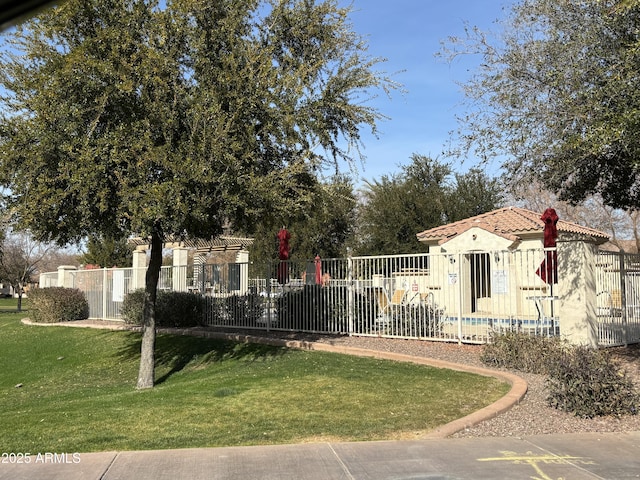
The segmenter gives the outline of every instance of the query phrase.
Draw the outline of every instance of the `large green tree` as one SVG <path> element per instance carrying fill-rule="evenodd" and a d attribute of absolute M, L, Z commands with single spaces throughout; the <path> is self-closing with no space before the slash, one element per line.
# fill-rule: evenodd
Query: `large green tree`
<path fill-rule="evenodd" d="M 9 46 L 0 62 L 0 84 L 4 90 L 0 128 L 0 159 L 2 183 L 11 190 L 7 200 L 20 225 L 29 226 L 36 237 L 64 244 L 95 234 L 116 238 L 133 234 L 150 237 L 151 255 L 146 277 L 144 323 L 138 389 L 154 385 L 155 301 L 164 240 L 171 236 L 216 236 L 227 221 L 236 230 L 250 231 L 262 214 L 306 208 L 312 196 L 309 181 L 324 160 L 335 161 L 346 156 L 340 145 L 358 143 L 363 126 L 374 130 L 381 113 L 362 102 L 369 89 L 394 85 L 373 68 L 379 61 L 366 56 L 366 44 L 350 27 L 347 9 L 339 8 L 334 0 L 316 2 L 305 0 L 169 0 L 163 6 L 152 0 L 68 0 L 6 35 Z"/>
<path fill-rule="evenodd" d="M 88 238 L 84 252 L 81 257 L 82 262 L 86 264 L 96 265 L 105 268 L 109 268 L 116 267 L 123 268 L 132 266 L 133 248 L 128 242 L 126 238 L 119 238 L 119 239 L 97 235 L 92 235 Z"/>
<path fill-rule="evenodd" d="M 356 226 L 356 201 L 353 184 L 350 179 L 343 175 L 337 175 L 325 181 L 318 182 L 314 191 L 311 209 L 297 212 L 266 222 L 261 222 L 250 250 L 251 258 L 260 261 L 273 261 L 278 259 L 278 241 L 276 236 L 280 228 L 285 226 L 291 235 L 290 244 L 292 261 L 312 260 L 317 254 L 324 258 L 346 257 L 348 247 Z"/>
<path fill-rule="evenodd" d="M 640 205 L 640 57 L 640 2 L 636 0 L 569 1 L 563 0 L 521 0 L 515 4 L 495 34 L 469 28 L 466 37 L 450 38 L 443 53 L 450 58 L 469 53 L 481 56 L 480 66 L 463 87 L 469 101 L 466 114 L 460 117 L 459 153 L 465 155 L 471 152 L 482 159 L 500 156 L 514 184 L 539 179 L 562 199 L 578 202 L 593 194 L 600 194 L 607 205 L 615 207 L 638 209 Z"/>
<path fill-rule="evenodd" d="M 450 165 L 423 155 L 414 154 L 411 159 L 411 163 L 402 167 L 400 172 L 390 176 L 386 175 L 377 180 L 367 183 L 363 192 L 359 213 L 357 236 L 360 241 L 356 248 L 357 253 L 374 255 L 424 252 L 424 246 L 417 241 L 416 234 L 423 230 L 486 212 L 502 206 L 503 198 L 503 190 L 499 180 L 488 177 L 483 171 L 472 169 L 465 173 L 454 173 Z"/>

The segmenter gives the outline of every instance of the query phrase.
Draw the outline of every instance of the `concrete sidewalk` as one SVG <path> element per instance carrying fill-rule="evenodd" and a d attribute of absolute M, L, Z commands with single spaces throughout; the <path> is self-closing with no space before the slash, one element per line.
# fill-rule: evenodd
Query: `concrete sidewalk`
<path fill-rule="evenodd" d="M 272 479 L 277 480 L 343 480 L 500 479 L 565 479 L 640 479 L 640 432 L 624 433 L 547 435 L 518 438 L 493 438 L 430 439 L 411 441 L 395 441 L 352 443 L 328 443 L 293 445 L 125 452 L 113 452 L 78 454 L 30 454 L 29 464 L 0 463 L 0 480 L 125 480 L 227 479 L 240 480 Z"/>

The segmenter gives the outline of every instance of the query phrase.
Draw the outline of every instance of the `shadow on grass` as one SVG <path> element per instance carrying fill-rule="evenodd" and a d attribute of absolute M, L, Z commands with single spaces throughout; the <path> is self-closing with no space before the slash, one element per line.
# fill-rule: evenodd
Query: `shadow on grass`
<path fill-rule="evenodd" d="M 287 351 L 286 347 L 247 343 L 238 343 L 230 341 L 186 336 L 164 335 L 158 335 L 156 339 L 155 358 L 156 369 L 169 370 L 156 380 L 155 384 L 160 384 L 166 381 L 173 375 L 181 371 L 188 365 L 196 362 L 200 365 L 218 363 L 227 360 L 260 361 L 273 357 L 281 356 Z M 137 335 L 132 335 L 128 344 L 121 348 L 117 355 L 121 360 L 129 360 L 140 359 L 141 337 Z"/>

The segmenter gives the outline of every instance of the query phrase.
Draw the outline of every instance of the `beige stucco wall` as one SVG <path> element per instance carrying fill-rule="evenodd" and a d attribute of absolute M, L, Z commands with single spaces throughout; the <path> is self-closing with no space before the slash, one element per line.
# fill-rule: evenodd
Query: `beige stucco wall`
<path fill-rule="evenodd" d="M 473 228 L 440 245 L 430 247 L 430 253 L 445 253 L 449 261 L 438 256 L 433 259 L 441 262 L 440 269 L 433 269 L 440 274 L 438 280 L 444 286 L 439 294 L 442 302 L 446 302 L 451 311 L 460 312 L 461 316 L 489 314 L 529 319 L 536 317 L 537 313 L 532 298 L 549 294 L 549 287 L 534 273 L 537 266 L 544 258 L 542 251 L 542 235 L 538 234 L 531 237 L 517 240 L 497 235 L 481 228 Z M 488 258 L 491 278 L 485 280 L 491 283 L 490 296 L 475 299 L 475 305 L 472 309 L 471 278 L 472 253 L 489 253 Z"/>
<path fill-rule="evenodd" d="M 572 343 L 596 346 L 598 341 L 598 333 L 596 311 L 596 278 L 595 269 L 598 246 L 584 237 L 561 235 L 557 242 L 559 284 L 548 285 L 534 272 L 544 258 L 542 233 L 515 242 L 479 228 L 473 228 L 440 245 L 431 246 L 430 253 L 445 253 L 433 257 L 430 283 L 443 285 L 440 289 L 432 291 L 439 304 L 446 304 L 450 312 L 456 312 L 465 317 L 471 310 L 470 291 L 470 259 L 473 253 L 488 251 L 492 278 L 487 280 L 492 282 L 490 297 L 476 298 L 475 313 L 481 315 L 485 311 L 497 316 L 514 314 L 521 319 L 531 319 L 537 316 L 534 297 L 542 298 L 541 304 L 546 316 L 553 316 L 560 325 L 561 334 Z M 501 285 L 497 288 L 496 279 L 501 279 Z"/>
<path fill-rule="evenodd" d="M 455 237 L 441 246 L 446 252 L 453 253 L 476 251 L 487 251 L 504 250 L 512 247 L 514 243 L 512 240 L 496 235 L 481 228 L 472 228 Z"/>
<path fill-rule="evenodd" d="M 595 244 L 576 239 L 557 242 L 560 284 L 558 293 L 559 301 L 559 322 L 561 335 L 572 343 L 586 345 L 594 347 L 598 346 L 598 331 L 596 309 L 596 274 L 595 269 L 598 248 Z"/>

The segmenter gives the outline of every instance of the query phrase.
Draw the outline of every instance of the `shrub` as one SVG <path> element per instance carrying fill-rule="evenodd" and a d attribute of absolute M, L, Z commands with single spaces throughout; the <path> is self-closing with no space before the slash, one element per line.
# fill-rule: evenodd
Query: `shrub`
<path fill-rule="evenodd" d="M 569 345 L 557 337 L 551 337 L 531 336 L 523 333 L 513 332 L 505 332 L 505 333 L 492 336 L 490 342 L 484 346 L 481 355 L 482 362 L 493 367 L 513 369 L 525 372 L 541 374 L 548 374 L 549 366 L 555 363 L 557 359 Z"/>
<path fill-rule="evenodd" d="M 206 296 L 203 300 L 203 306 L 206 310 L 206 318 L 205 323 L 208 325 L 226 325 L 238 327 L 245 326 L 255 326 L 260 318 L 262 317 L 266 307 L 265 303 L 265 299 L 256 293 L 250 293 L 246 295 L 233 295 L 226 297 L 212 297 Z"/>
<path fill-rule="evenodd" d="M 547 383 L 549 394 L 547 400 L 550 406 L 586 418 L 592 418 L 596 416 L 633 414 L 637 414 L 640 407 L 640 394 L 624 370 L 612 360 L 608 352 L 581 346 L 577 346 L 565 351 L 551 366 Z"/>
<path fill-rule="evenodd" d="M 125 297 L 122 305 L 120 311 L 121 316 L 125 322 L 125 323 L 135 325 L 142 325 L 143 315 L 144 298 L 145 290 L 139 289 L 128 293 Z"/>
<path fill-rule="evenodd" d="M 157 322 L 158 326 L 183 328 L 196 326 L 202 324 L 204 303 L 202 296 L 186 292 L 167 292 L 161 291 L 158 295 L 156 303 Z"/>
<path fill-rule="evenodd" d="M 77 289 L 58 287 L 35 289 L 30 292 L 30 314 L 33 321 L 40 323 L 51 323 L 87 319 L 89 315 L 89 307 L 86 299 L 83 293 Z"/>
<path fill-rule="evenodd" d="M 156 326 L 163 327 L 192 327 L 202 324 L 204 301 L 200 295 L 196 295 L 186 292 L 168 292 L 160 291 L 157 296 L 156 303 Z M 141 325 L 143 320 L 144 297 L 145 293 L 142 289 L 131 292 L 126 295 L 120 311 L 122 317 L 126 323 L 136 325 Z"/>
<path fill-rule="evenodd" d="M 224 298 L 218 297 L 205 296 L 204 298 L 206 315 L 205 324 L 210 325 L 223 325 L 226 323 L 230 323 L 227 313 L 226 303 Z"/>
<path fill-rule="evenodd" d="M 233 295 L 226 298 L 224 302 L 224 306 L 226 313 L 226 318 L 231 319 L 231 323 L 236 324 L 245 324 L 254 325 L 262 316 L 265 308 L 263 298 L 256 293 L 252 293 L 247 295 Z"/>
<path fill-rule="evenodd" d="M 332 288 L 324 288 L 319 285 L 306 285 L 301 289 L 287 291 L 277 299 L 277 316 L 280 327 L 295 330 L 334 331 L 346 331 L 346 326 L 348 319 L 346 300 L 346 287 Z"/>
<path fill-rule="evenodd" d="M 586 418 L 609 415 L 637 414 L 640 404 L 640 394 L 624 370 L 612 360 L 608 352 L 583 346 L 572 346 L 556 337 L 537 337 L 515 332 L 509 332 L 492 337 L 492 342 L 483 347 L 481 359 L 487 365 L 547 375 L 548 404 L 553 407 Z"/>
<path fill-rule="evenodd" d="M 433 308 L 431 305 L 391 305 L 391 321 L 387 328 L 391 329 L 391 333 L 398 335 L 414 336 L 421 337 L 438 337 L 441 330 L 441 323 L 444 313 L 442 310 Z"/>

